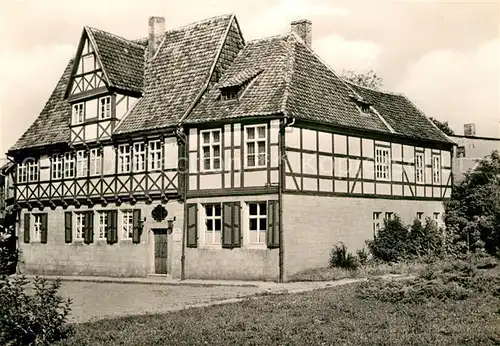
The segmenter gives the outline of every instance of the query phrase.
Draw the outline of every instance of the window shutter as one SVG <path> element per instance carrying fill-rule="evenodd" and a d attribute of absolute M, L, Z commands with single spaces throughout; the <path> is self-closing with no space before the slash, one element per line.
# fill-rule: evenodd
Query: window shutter
<path fill-rule="evenodd" d="M 117 211 L 115 210 L 113 211 L 109 211 L 108 214 L 108 221 L 107 240 L 108 244 L 113 244 L 117 242 Z"/>
<path fill-rule="evenodd" d="M 29 243 L 30 241 L 30 215 L 31 214 L 28 213 L 24 214 L 24 241 L 25 243 Z"/>
<path fill-rule="evenodd" d="M 187 247 L 194 248 L 198 247 L 197 246 L 198 235 L 197 224 L 197 216 L 198 206 L 195 202 L 194 204 L 188 204 L 187 207 Z"/>
<path fill-rule="evenodd" d="M 279 222 L 279 206 L 278 201 L 268 201 L 268 216 L 267 214 L 268 221 L 268 225 L 266 235 L 268 248 L 278 248 L 280 244 L 279 231 L 280 227 Z"/>
<path fill-rule="evenodd" d="M 133 212 L 133 243 L 140 243 L 140 238 L 142 230 L 141 219 L 141 210 L 139 209 L 134 209 Z"/>
<path fill-rule="evenodd" d="M 234 203 L 223 203 L 223 213 L 222 217 L 223 221 L 222 224 L 222 248 L 233 248 L 233 231 L 234 227 L 233 208 Z"/>
<path fill-rule="evenodd" d="M 233 247 L 241 247 L 241 217 L 241 212 L 240 205 L 238 202 L 234 202 L 233 205 Z"/>
<path fill-rule="evenodd" d="M 72 226 L 72 212 L 65 212 L 65 242 L 67 243 L 71 243 L 72 241 L 72 235 L 73 231 Z"/>
<path fill-rule="evenodd" d="M 41 243 L 47 243 L 47 230 L 48 224 L 47 219 L 47 215 L 46 213 L 40 215 L 41 219 L 41 237 L 40 239 Z"/>
<path fill-rule="evenodd" d="M 85 213 L 85 222 L 84 239 L 85 244 L 89 244 L 93 242 L 93 215 L 94 217 L 93 211 L 90 211 Z"/>

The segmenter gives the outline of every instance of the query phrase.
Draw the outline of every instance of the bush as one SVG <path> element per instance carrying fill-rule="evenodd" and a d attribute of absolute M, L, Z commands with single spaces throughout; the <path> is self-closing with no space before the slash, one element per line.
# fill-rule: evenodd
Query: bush
<path fill-rule="evenodd" d="M 64 338 L 72 331 L 65 323 L 70 310 L 71 301 L 63 299 L 57 292 L 60 287 L 60 280 L 49 282 L 45 279 L 35 278 L 32 284 L 24 277 L 17 277 L 11 278 L 4 276 L 0 279 L 0 345 L 18 345 L 22 344 L 47 345 Z M 27 291 L 32 291 L 32 294 L 27 294 Z"/>
<path fill-rule="evenodd" d="M 17 262 L 19 257 L 19 253 L 16 247 L 16 238 L 14 234 L 14 223 L 14 219 L 11 214 L 7 214 L 7 215 L 4 221 L 4 225 L 0 225 L 0 275 L 5 274 L 11 274 L 15 273 Z"/>
<path fill-rule="evenodd" d="M 360 263 L 357 257 L 347 251 L 347 247 L 341 241 L 338 245 L 334 246 L 331 252 L 330 259 L 330 267 L 338 267 L 347 269 L 351 270 L 355 270 L 359 267 Z"/>

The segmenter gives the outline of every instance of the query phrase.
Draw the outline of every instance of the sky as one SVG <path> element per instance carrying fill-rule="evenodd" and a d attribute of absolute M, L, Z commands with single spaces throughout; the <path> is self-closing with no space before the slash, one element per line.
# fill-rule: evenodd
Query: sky
<path fill-rule="evenodd" d="M 463 123 L 475 123 L 477 136 L 500 137 L 500 0 L 476 1 L 312 0 L 137 0 L 0 0 L 0 121 L 1 135 L 0 152 L 5 153 L 35 120 L 52 92 L 67 63 L 75 54 L 84 25 L 99 28 L 130 39 L 146 37 L 148 16 L 165 16 L 167 29 L 174 28 L 216 15 L 235 13 L 246 40 L 287 33 L 290 29 L 290 22 L 297 19 L 308 19 L 312 21 L 313 48 L 335 71 L 352 70 L 360 73 L 373 70 L 383 79 L 384 89 L 405 94 L 425 113 L 442 121 L 448 121 L 457 134 L 463 134 Z"/>

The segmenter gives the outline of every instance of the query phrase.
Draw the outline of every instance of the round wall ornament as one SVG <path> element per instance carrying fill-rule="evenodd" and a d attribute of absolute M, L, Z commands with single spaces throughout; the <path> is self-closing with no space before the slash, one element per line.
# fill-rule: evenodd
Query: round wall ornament
<path fill-rule="evenodd" d="M 164 220 L 168 215 L 168 213 L 167 209 L 160 204 L 153 209 L 151 215 L 154 220 L 158 222 L 160 222 Z"/>

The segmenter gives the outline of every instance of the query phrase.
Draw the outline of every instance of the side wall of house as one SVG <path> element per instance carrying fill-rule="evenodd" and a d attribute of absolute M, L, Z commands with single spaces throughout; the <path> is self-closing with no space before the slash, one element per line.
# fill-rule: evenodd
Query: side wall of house
<path fill-rule="evenodd" d="M 283 228 L 285 251 L 285 271 L 288 276 L 306 269 L 322 267 L 327 267 L 332 247 L 340 242 L 344 243 L 350 252 L 354 252 L 365 245 L 365 240 L 373 238 L 373 213 L 380 213 L 382 225 L 386 213 L 398 214 L 408 224 L 415 219 L 416 213 L 424 213 L 423 217 L 434 217 L 435 213 L 439 213 L 438 222 L 442 222 L 440 218 L 444 210 L 442 202 L 438 201 L 414 200 L 399 200 L 379 198 L 361 198 L 322 196 L 299 195 L 283 194 Z"/>

